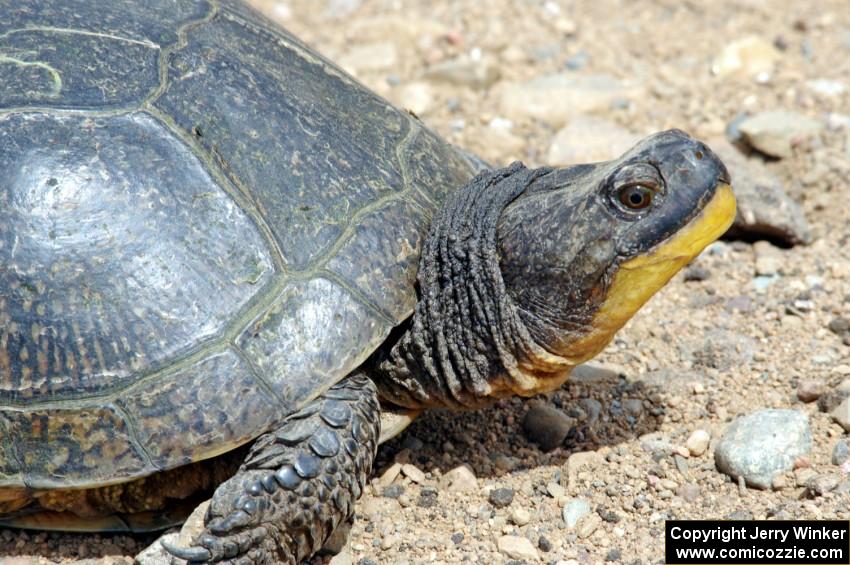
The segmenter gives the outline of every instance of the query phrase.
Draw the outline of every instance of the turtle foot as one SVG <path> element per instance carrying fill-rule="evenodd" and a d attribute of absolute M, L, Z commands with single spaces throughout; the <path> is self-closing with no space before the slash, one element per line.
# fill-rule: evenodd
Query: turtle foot
<path fill-rule="evenodd" d="M 365 376 L 353 375 L 333 387 L 320 397 L 289 417 L 275 430 L 262 436 L 255 442 L 238 473 L 217 488 L 205 518 L 205 528 L 189 549 L 163 545 L 173 556 L 193 562 L 224 562 L 242 565 L 265 563 L 296 564 L 318 551 L 337 527 L 349 518 L 371 472 L 380 433 L 380 409 L 374 384 Z"/>

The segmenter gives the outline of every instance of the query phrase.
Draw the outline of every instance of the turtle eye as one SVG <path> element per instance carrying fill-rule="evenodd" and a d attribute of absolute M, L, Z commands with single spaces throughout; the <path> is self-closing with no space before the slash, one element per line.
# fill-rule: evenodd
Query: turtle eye
<path fill-rule="evenodd" d="M 640 210 L 646 208 L 652 203 L 654 192 L 650 187 L 642 184 L 633 184 L 622 187 L 618 192 L 617 197 L 620 204 L 628 209 L 635 210 Z"/>

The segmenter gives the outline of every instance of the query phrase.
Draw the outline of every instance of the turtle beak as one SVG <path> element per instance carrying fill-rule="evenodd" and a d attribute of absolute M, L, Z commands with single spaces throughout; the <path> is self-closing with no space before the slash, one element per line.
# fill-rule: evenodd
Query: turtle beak
<path fill-rule="evenodd" d="M 731 180 L 731 176 L 725 164 L 721 161 L 719 161 L 720 168 L 718 180 L 718 185 L 725 184 L 731 186 L 732 182 Z"/>

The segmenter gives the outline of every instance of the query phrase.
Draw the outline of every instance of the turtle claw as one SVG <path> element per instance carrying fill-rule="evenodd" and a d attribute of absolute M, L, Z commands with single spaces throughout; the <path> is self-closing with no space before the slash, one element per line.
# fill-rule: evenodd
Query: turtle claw
<path fill-rule="evenodd" d="M 211 552 L 206 548 L 197 546 L 185 548 L 175 545 L 163 539 L 160 543 L 167 552 L 178 558 L 191 562 L 204 562 L 209 561 L 212 557 Z"/>
<path fill-rule="evenodd" d="M 193 538 L 193 547 L 183 548 L 163 540 L 161 544 L 170 554 L 193 563 L 197 562 L 236 565 L 297 564 L 318 551 L 337 526 L 351 517 L 354 503 L 365 487 L 377 448 L 380 409 L 374 384 L 363 375 L 352 375 L 288 418 L 275 430 L 260 438 L 252 448 L 238 473 L 221 484 L 215 491 L 204 519 L 204 530 Z"/>

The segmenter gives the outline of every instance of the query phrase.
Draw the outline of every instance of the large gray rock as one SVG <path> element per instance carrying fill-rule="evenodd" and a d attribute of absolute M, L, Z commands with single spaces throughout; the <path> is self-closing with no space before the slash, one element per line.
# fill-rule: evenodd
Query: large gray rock
<path fill-rule="evenodd" d="M 767 155 L 779 158 L 792 157 L 795 148 L 803 142 L 819 133 L 823 128 L 823 123 L 801 114 L 785 110 L 774 110 L 759 113 L 739 124 L 739 129 L 745 142 L 755 149 Z"/>
<path fill-rule="evenodd" d="M 718 469 L 736 479 L 743 477 L 749 486 L 764 489 L 770 488 L 775 477 L 793 468 L 795 460 L 809 452 L 812 444 L 812 437 L 807 415 L 799 411 L 783 409 L 768 409 L 740 417 L 729 426 L 715 448 L 715 462 Z"/>
<path fill-rule="evenodd" d="M 809 243 L 811 239 L 809 226 L 800 206 L 786 194 L 780 180 L 775 176 L 757 159 L 746 157 L 727 141 L 723 139 L 715 139 L 709 145 L 728 167 L 732 178 L 732 183 L 738 205 L 736 219 L 725 237 L 753 239 L 765 238 L 790 246 Z"/>

